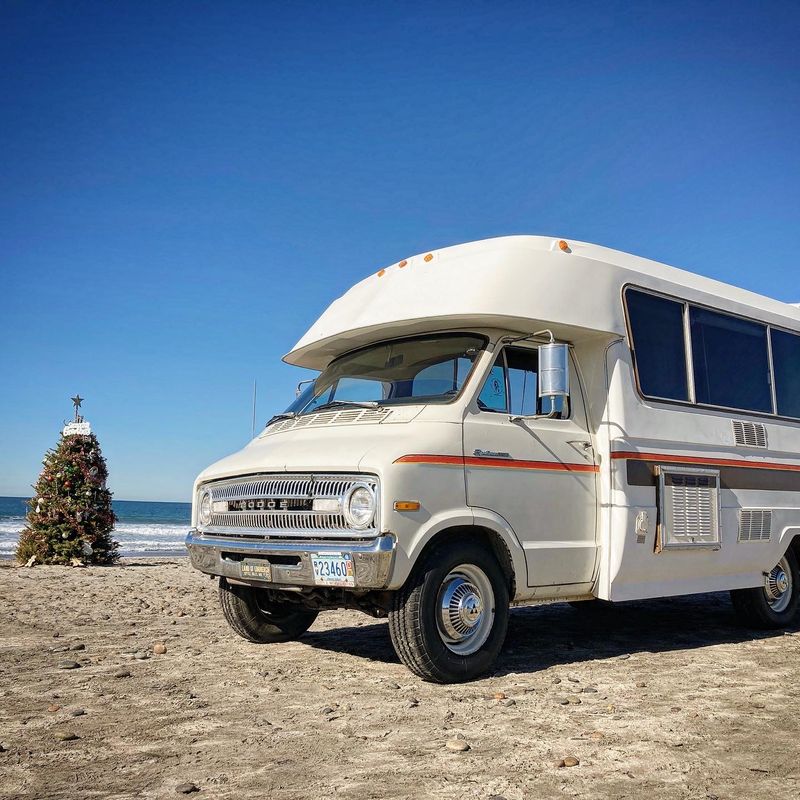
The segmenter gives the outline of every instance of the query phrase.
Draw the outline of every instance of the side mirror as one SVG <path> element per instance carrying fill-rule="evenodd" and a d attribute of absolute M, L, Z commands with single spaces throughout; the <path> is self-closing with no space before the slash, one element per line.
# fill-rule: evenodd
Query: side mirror
<path fill-rule="evenodd" d="M 554 409 L 556 398 L 561 397 L 565 402 L 569 394 L 569 345 L 560 343 L 551 343 L 538 346 L 539 384 L 539 398 L 550 398 Z"/>

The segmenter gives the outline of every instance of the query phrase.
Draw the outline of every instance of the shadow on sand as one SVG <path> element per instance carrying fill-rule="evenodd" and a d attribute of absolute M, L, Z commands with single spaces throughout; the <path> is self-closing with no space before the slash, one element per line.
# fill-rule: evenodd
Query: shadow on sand
<path fill-rule="evenodd" d="M 783 635 L 783 631 L 756 631 L 741 627 L 735 616 L 727 592 L 683 597 L 577 608 L 562 604 L 512 609 L 505 645 L 496 663 L 494 675 L 535 672 L 553 666 L 587 660 L 617 657 L 638 652 L 658 652 L 699 648 L 719 644 L 743 642 Z M 317 632 L 312 630 L 300 640 L 311 647 L 389 663 L 398 661 L 391 644 L 386 622 Z"/>

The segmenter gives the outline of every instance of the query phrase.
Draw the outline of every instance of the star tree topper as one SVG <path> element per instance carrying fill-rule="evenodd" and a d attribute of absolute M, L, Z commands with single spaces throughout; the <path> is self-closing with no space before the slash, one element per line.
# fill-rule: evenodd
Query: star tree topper
<path fill-rule="evenodd" d="M 89 435 L 91 432 L 90 423 L 86 422 L 83 417 L 78 413 L 84 399 L 78 394 L 71 398 L 75 411 L 75 415 L 74 420 L 65 425 L 62 432 L 62 436 L 75 435 Z"/>

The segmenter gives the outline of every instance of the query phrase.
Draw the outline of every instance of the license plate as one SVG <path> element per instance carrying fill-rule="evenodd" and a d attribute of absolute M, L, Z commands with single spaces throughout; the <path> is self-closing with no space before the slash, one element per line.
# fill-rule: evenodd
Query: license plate
<path fill-rule="evenodd" d="M 351 555 L 343 553 L 334 554 L 312 554 L 311 558 L 314 572 L 315 584 L 333 586 L 355 586 L 354 568 Z"/>
<path fill-rule="evenodd" d="M 240 564 L 240 573 L 242 578 L 253 578 L 267 581 L 271 581 L 271 566 L 270 562 L 264 559 L 245 559 Z"/>

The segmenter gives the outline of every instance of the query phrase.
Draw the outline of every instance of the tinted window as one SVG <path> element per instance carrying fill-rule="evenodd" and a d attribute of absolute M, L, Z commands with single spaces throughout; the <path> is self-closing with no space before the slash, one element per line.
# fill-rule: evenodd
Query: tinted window
<path fill-rule="evenodd" d="M 697 402 L 731 408 L 762 412 L 772 412 L 772 407 L 766 334 L 766 326 L 753 322 L 691 306 L 690 315 L 695 387 Z"/>
<path fill-rule="evenodd" d="M 800 418 L 800 336 L 777 330 L 771 329 L 773 362 L 777 400 L 777 412 L 781 415 Z"/>
<path fill-rule="evenodd" d="M 683 304 L 670 300 L 630 289 L 626 293 L 627 307 L 633 341 L 632 343 L 640 388 L 643 394 L 654 397 L 684 401 L 689 400 L 683 322 Z"/>
<path fill-rule="evenodd" d="M 514 416 L 531 416 L 538 413 L 538 355 L 537 350 L 506 348 L 506 358 L 510 400 L 510 413 Z"/>
<path fill-rule="evenodd" d="M 479 407 L 485 410 L 506 412 L 507 408 L 506 388 L 503 362 L 501 355 L 500 362 L 494 365 L 482 389 L 478 399 Z"/>

